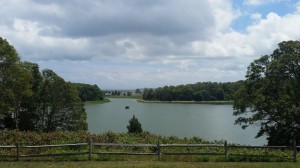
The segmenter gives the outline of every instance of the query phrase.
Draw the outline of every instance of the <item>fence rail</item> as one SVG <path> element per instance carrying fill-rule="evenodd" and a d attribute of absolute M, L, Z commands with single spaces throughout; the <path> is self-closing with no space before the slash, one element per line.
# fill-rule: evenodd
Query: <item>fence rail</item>
<path fill-rule="evenodd" d="M 0 146 L 0 149 L 12 149 L 16 151 L 15 154 L 9 155 L 3 155 L 2 156 L 0 152 L 0 158 L 15 158 L 18 162 L 20 158 L 37 157 L 46 157 L 63 156 L 84 155 L 88 155 L 88 159 L 91 160 L 93 155 L 142 155 L 140 156 L 150 155 L 157 156 L 158 160 L 162 155 L 184 155 L 188 156 L 195 155 L 199 156 L 203 155 L 216 156 L 224 156 L 225 160 L 230 156 L 233 157 L 279 157 L 275 155 L 255 155 L 239 154 L 229 153 L 229 149 L 233 148 L 256 149 L 283 149 L 291 151 L 291 155 L 285 157 L 292 157 L 294 161 L 296 161 L 297 155 L 297 151 L 300 150 L 300 146 L 296 146 L 295 140 L 293 143 L 293 146 L 245 146 L 231 145 L 227 145 L 227 141 L 224 141 L 224 144 L 161 144 L 158 140 L 158 144 L 128 144 L 106 143 L 98 143 L 94 142 L 84 143 L 69 144 L 49 145 L 22 146 L 18 144 L 12 145 Z M 59 153 L 37 154 L 20 154 L 20 149 L 31 149 L 54 148 L 58 148 L 61 147 L 87 147 L 86 151 L 74 152 Z M 114 152 L 102 151 L 94 151 L 98 147 L 117 147 L 122 148 L 137 147 L 142 147 L 155 148 L 155 152 L 128 152 L 118 151 Z M 163 148 L 187 148 L 191 149 L 196 148 L 220 148 L 224 150 L 220 152 L 167 152 L 162 151 Z"/>

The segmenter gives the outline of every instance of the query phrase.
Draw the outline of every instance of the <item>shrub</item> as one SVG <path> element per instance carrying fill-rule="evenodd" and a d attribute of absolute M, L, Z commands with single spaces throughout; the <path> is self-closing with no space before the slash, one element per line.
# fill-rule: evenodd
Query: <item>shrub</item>
<path fill-rule="evenodd" d="M 134 114 L 133 116 L 129 121 L 129 125 L 127 126 L 128 132 L 129 133 L 139 133 L 143 132 L 141 123 L 140 123 L 136 117 L 135 116 Z"/>

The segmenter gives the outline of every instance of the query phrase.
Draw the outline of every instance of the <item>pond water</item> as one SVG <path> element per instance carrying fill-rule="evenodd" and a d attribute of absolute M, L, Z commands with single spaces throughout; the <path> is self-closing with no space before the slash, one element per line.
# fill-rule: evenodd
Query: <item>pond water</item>
<path fill-rule="evenodd" d="M 255 136 L 258 131 L 258 127 L 251 126 L 244 130 L 239 126 L 234 124 L 236 117 L 232 115 L 233 109 L 232 105 L 191 104 L 173 104 L 151 103 L 140 103 L 133 99 L 122 99 L 110 98 L 111 102 L 103 104 L 93 104 L 85 105 L 90 133 L 103 133 L 108 131 L 119 132 L 127 132 L 128 121 L 135 115 L 142 125 L 143 130 L 151 132 L 160 135 L 166 136 L 189 137 L 197 136 L 206 140 L 226 140 L 230 143 L 236 143 L 250 145 L 261 145 L 266 144 L 266 139 L 263 137 L 256 139 Z M 125 109 L 126 105 L 130 107 L 129 109 Z"/>

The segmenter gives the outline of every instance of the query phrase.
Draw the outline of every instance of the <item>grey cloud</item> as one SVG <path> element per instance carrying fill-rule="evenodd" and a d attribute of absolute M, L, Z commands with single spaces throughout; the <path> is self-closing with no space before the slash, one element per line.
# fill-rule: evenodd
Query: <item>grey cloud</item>
<path fill-rule="evenodd" d="M 15 18 L 35 23 L 38 25 L 38 38 L 43 37 L 49 37 L 53 40 L 57 39 L 56 45 L 50 47 L 46 44 L 39 44 L 34 47 L 30 53 L 26 48 L 33 44 L 24 44 L 18 48 L 23 48 L 29 58 L 41 54 L 40 59 L 73 59 L 75 60 L 99 58 L 104 59 L 109 58 L 115 58 L 126 55 L 126 48 L 115 45 L 117 41 L 128 38 L 134 40 L 141 48 L 140 53 L 146 57 L 138 60 L 146 61 L 150 59 L 168 56 L 172 56 L 193 55 L 188 45 L 192 40 L 204 40 L 209 39 L 211 34 L 214 30 L 215 20 L 211 8 L 211 3 L 205 0 L 201 1 L 195 0 L 185 1 L 187 0 L 130 0 L 126 1 L 120 0 L 87 0 L 83 1 L 77 0 L 64 1 L 56 0 L 52 1 L 42 0 L 25 0 L 20 2 L 19 6 L 14 4 L 6 5 L 8 9 L 3 8 L 2 15 L 7 14 L 3 22 L 10 22 L 10 26 L 13 30 L 13 22 Z M 74 45 L 74 49 L 67 45 L 59 39 L 67 39 L 72 40 L 83 39 L 87 39 L 88 45 L 77 49 Z M 131 55 L 131 57 L 139 57 L 139 55 Z"/>
<path fill-rule="evenodd" d="M 193 34 L 198 37 L 205 37 L 207 33 L 214 25 L 214 19 L 210 9 L 210 4 L 206 1 L 201 1 L 195 0 L 191 1 L 179 0 L 180 1 L 162 0 L 149 1 L 143 0 L 131 0 L 127 1 L 119 0 L 102 0 L 100 1 L 90 0 L 84 1 L 51 1 L 51 4 L 42 4 L 45 5 L 49 5 L 49 8 L 53 7 L 53 4 L 56 4 L 62 12 L 61 16 L 44 13 L 32 13 L 29 19 L 34 19 L 40 22 L 49 22 L 47 24 L 59 27 L 61 29 L 54 33 L 55 35 L 74 37 L 87 37 L 102 36 L 111 34 L 144 33 L 159 36 L 174 36 L 184 34 Z"/>
<path fill-rule="evenodd" d="M 42 63 L 40 68 L 51 68 L 67 80 L 90 83 L 107 83 L 105 87 L 119 87 L 120 83 L 114 81 L 120 80 L 130 82 L 130 86 L 160 86 L 165 82 L 174 84 L 184 81 L 189 83 L 205 80 L 215 73 L 227 76 L 221 69 L 233 71 L 237 68 L 230 63 L 234 57 L 220 55 L 216 54 L 212 57 L 200 51 L 195 53 L 191 44 L 195 41 L 213 41 L 218 32 L 216 22 L 215 10 L 222 10 L 222 5 L 227 6 L 229 2 L 214 2 L 220 5 L 213 6 L 214 1 L 208 0 L 84 0 L 50 0 L 22 0 L 16 5 L 14 1 L 7 2 L 4 9 L 0 1 L 0 29 L 6 32 L 5 36 L 10 39 L 24 60 Z M 215 70 L 205 77 L 210 69 Z M 230 9 L 224 11 L 231 13 Z M 227 67 L 221 64 L 228 64 Z"/>

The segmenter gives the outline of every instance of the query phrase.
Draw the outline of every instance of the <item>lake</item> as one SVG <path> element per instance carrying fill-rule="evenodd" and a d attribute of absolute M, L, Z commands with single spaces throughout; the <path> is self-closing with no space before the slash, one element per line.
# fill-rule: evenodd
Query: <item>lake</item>
<path fill-rule="evenodd" d="M 232 115 L 233 109 L 232 105 L 193 104 L 174 104 L 152 103 L 140 103 L 133 99 L 124 99 L 110 98 L 111 102 L 103 104 L 92 104 L 84 105 L 87 113 L 87 120 L 89 127 L 89 132 L 100 134 L 108 131 L 119 132 L 127 132 L 128 121 L 135 115 L 142 125 L 143 130 L 151 132 L 160 135 L 167 136 L 171 136 L 173 135 L 181 138 L 197 136 L 206 140 L 226 140 L 230 143 L 236 143 L 250 145 L 262 145 L 267 143 L 265 137 L 256 139 L 255 136 L 258 131 L 258 127 L 251 126 L 244 130 L 239 126 L 234 124 L 236 117 Z M 125 106 L 129 106 L 129 109 L 125 109 Z"/>

